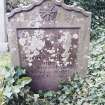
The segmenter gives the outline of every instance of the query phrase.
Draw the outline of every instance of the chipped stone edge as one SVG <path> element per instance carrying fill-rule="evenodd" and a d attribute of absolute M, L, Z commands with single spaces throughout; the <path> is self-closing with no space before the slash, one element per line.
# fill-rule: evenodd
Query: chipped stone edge
<path fill-rule="evenodd" d="M 23 12 L 27 12 L 31 10 L 37 6 L 41 4 L 45 1 L 48 1 L 46 0 L 40 0 L 36 2 L 32 2 L 34 3 L 27 5 L 29 6 L 24 6 L 17 8 L 13 10 L 9 13 L 7 13 L 7 15 L 8 19 L 9 19 L 15 15 L 15 14 Z M 62 1 L 58 2 L 57 0 L 54 0 L 55 4 L 65 9 L 70 11 L 74 11 L 82 13 L 83 15 L 87 17 L 91 16 L 91 12 L 88 12 L 83 9 L 83 8 L 73 5 L 67 5 Z"/>

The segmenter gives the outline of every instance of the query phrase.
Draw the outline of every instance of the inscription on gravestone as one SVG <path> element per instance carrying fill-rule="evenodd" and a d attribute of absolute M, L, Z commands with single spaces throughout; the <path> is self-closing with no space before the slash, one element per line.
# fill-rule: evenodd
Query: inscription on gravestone
<path fill-rule="evenodd" d="M 62 2 L 58 2 L 53 0 L 41 0 L 38 2 L 36 2 L 30 6 L 25 7 L 16 9 L 11 12 L 8 16 L 8 31 L 9 43 L 11 51 L 13 64 L 15 66 L 19 66 L 24 67 L 27 71 L 28 75 L 32 77 L 32 87 L 33 89 L 52 90 L 56 90 L 60 81 L 63 80 L 67 80 L 76 72 L 83 76 L 86 71 L 87 65 L 88 48 L 89 44 L 90 23 L 91 17 L 91 13 L 87 12 L 80 8 L 66 5 Z"/>

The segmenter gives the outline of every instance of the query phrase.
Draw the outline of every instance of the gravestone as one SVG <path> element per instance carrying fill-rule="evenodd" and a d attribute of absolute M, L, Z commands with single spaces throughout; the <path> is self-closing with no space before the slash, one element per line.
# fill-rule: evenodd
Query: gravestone
<path fill-rule="evenodd" d="M 6 27 L 5 23 L 6 19 L 5 12 L 5 0 L 0 0 L 0 54 L 6 51 L 7 51 L 7 43 L 5 43 L 6 41 Z"/>
<path fill-rule="evenodd" d="M 58 0 L 39 0 L 30 5 L 15 9 L 9 14 L 8 15 L 8 35 L 10 48 L 12 57 L 12 61 L 14 66 L 19 66 L 24 67 L 27 71 L 28 75 L 32 77 L 32 89 L 51 90 L 56 90 L 58 87 L 59 82 L 63 80 L 64 81 L 69 79 L 73 74 L 77 72 L 81 75 L 84 75 L 86 72 L 88 61 L 88 53 L 90 34 L 91 13 L 86 11 L 83 9 L 79 7 L 73 6 L 74 5 L 69 6 Z"/>

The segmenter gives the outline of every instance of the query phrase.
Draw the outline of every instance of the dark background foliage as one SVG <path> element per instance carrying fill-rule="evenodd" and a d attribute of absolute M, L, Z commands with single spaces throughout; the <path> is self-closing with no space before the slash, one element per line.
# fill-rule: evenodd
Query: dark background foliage
<path fill-rule="evenodd" d="M 92 28 L 91 39 L 97 39 L 98 37 L 96 33 L 95 35 L 94 30 L 97 34 L 97 31 L 96 29 L 99 27 L 105 28 L 105 17 L 104 19 L 105 15 L 105 0 L 65 0 L 65 3 L 68 4 L 74 4 L 75 3 L 77 5 L 82 7 L 86 10 L 92 12 Z"/>
<path fill-rule="evenodd" d="M 96 28 L 98 24 L 98 27 L 100 24 L 100 26 L 104 25 L 105 21 L 105 17 L 104 19 L 105 15 L 105 0 L 65 0 L 65 3 L 68 4 L 73 4 L 74 2 L 78 3 L 76 4 L 79 5 L 85 9 L 85 10 L 90 11 L 92 12 L 92 16 L 94 20 L 93 19 L 93 24 L 92 24 L 94 28 Z"/>

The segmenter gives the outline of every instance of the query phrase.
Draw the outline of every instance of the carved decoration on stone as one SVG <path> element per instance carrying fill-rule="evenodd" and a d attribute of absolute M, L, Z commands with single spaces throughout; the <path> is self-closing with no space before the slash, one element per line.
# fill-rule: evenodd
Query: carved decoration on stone
<path fill-rule="evenodd" d="M 48 3 L 48 4 L 43 6 L 40 10 L 40 15 L 43 19 L 45 21 L 53 21 L 56 17 L 57 13 L 57 9 L 55 5 L 50 3 Z"/>

